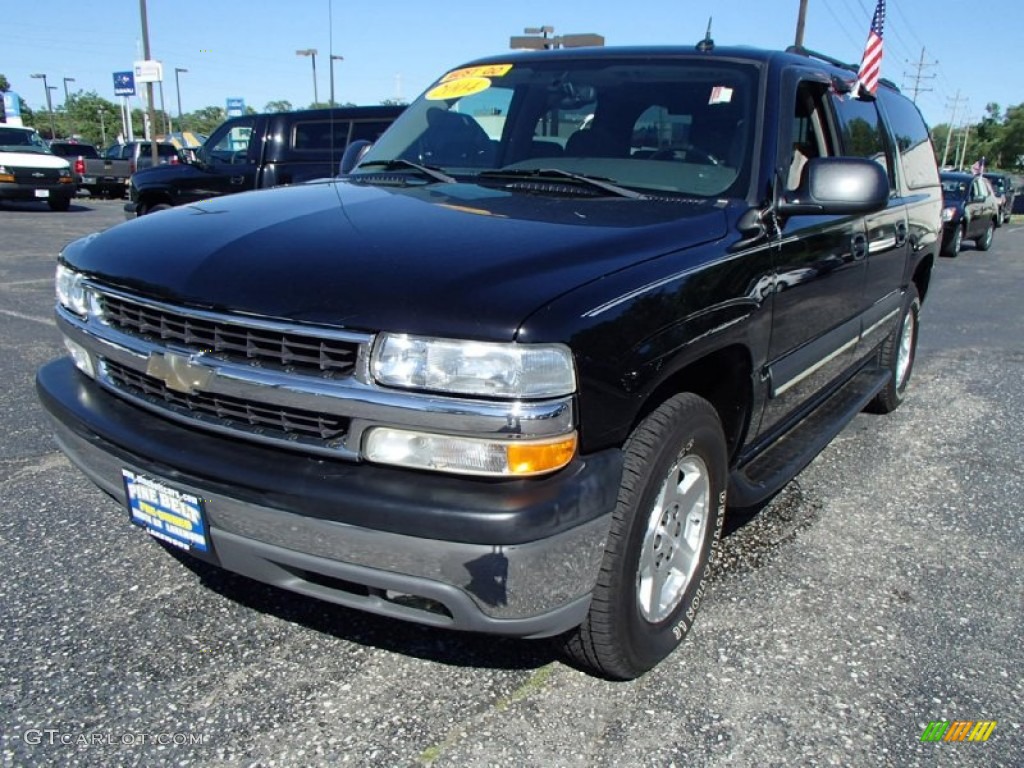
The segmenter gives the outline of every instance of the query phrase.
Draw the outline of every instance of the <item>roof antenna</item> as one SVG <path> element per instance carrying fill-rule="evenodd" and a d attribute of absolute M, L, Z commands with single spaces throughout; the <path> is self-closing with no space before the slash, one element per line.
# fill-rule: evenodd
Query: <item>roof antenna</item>
<path fill-rule="evenodd" d="M 712 17 L 709 17 L 709 20 L 706 33 L 705 38 L 696 45 L 696 50 L 703 53 L 714 51 L 714 42 L 711 36 Z"/>

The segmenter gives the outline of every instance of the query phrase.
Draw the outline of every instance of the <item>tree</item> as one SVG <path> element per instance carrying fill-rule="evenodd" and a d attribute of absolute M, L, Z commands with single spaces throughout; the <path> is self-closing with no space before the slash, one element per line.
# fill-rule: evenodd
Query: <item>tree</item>
<path fill-rule="evenodd" d="M 201 109 L 185 114 L 181 123 L 188 126 L 189 130 L 196 133 L 208 135 L 227 118 L 225 108 L 214 106 L 208 106 Z"/>
<path fill-rule="evenodd" d="M 8 80 L 4 74 L 0 73 L 0 93 L 6 92 L 10 89 L 10 85 Z"/>
<path fill-rule="evenodd" d="M 275 113 L 288 112 L 292 111 L 293 107 L 291 102 L 287 100 L 274 100 L 267 103 L 264 108 L 264 111 L 270 113 Z"/>

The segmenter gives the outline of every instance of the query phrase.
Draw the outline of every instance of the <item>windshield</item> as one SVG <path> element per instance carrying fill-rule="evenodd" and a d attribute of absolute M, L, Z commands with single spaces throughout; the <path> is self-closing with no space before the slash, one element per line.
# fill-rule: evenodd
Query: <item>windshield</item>
<path fill-rule="evenodd" d="M 0 127 L 0 149 L 10 151 L 49 153 L 47 146 L 40 136 L 35 131 Z"/>
<path fill-rule="evenodd" d="M 400 160 L 438 168 L 458 178 L 493 182 L 502 176 L 548 169 L 599 178 L 636 190 L 713 197 L 745 194 L 749 181 L 758 72 L 754 64 L 674 58 L 662 61 L 583 57 L 470 67 L 450 72 L 411 105 L 362 160 L 352 176 L 379 174 L 388 161 Z"/>
<path fill-rule="evenodd" d="M 970 182 L 959 179 L 952 179 L 942 178 L 942 193 L 944 198 L 956 200 L 961 200 L 965 198 L 969 189 Z"/>

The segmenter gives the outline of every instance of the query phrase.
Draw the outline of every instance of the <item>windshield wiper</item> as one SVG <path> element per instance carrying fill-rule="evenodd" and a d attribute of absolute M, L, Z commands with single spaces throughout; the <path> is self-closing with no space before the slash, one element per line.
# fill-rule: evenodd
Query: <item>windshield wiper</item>
<path fill-rule="evenodd" d="M 596 188 L 617 196 L 633 199 L 646 199 L 645 195 L 618 185 L 605 177 L 599 177 L 576 173 L 560 169 L 550 168 L 542 168 L 538 169 L 512 169 L 485 171 L 479 174 L 480 177 L 495 178 L 509 177 L 516 178 L 537 178 L 552 177 L 570 180 Z"/>
<path fill-rule="evenodd" d="M 438 167 L 424 165 L 400 158 L 389 160 L 371 161 L 359 164 L 356 168 L 381 167 L 386 171 L 404 169 L 409 169 L 417 171 L 422 175 L 440 183 L 458 183 L 455 178 L 445 173 Z M 358 173 L 353 177 L 358 180 Z"/>

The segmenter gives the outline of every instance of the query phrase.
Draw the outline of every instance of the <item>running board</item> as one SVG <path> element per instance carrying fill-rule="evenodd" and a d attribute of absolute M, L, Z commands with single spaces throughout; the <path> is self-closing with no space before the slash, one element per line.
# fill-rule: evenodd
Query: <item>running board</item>
<path fill-rule="evenodd" d="M 784 435 L 752 459 L 731 472 L 728 498 L 729 505 L 738 508 L 752 507 L 774 494 L 801 471 L 887 384 L 891 373 L 886 369 L 871 368 L 860 372 Z"/>

